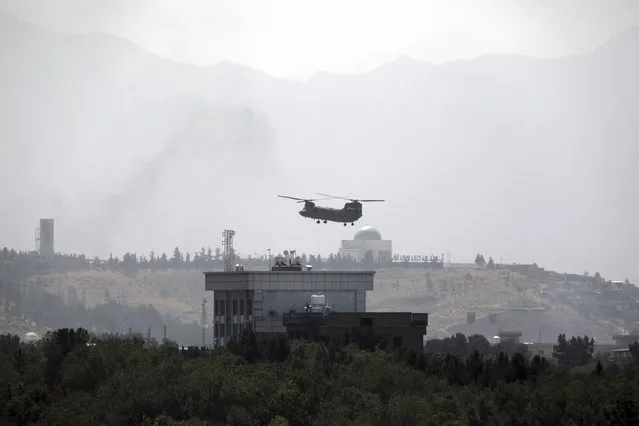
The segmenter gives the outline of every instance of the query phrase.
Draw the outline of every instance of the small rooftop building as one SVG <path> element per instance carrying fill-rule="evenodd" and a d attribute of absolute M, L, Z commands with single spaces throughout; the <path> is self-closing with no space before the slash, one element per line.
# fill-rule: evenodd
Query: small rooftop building
<path fill-rule="evenodd" d="M 419 353 L 423 353 L 424 337 L 427 333 L 428 319 L 428 314 L 424 313 L 397 312 L 333 312 L 325 313 L 308 312 L 304 313 L 296 313 L 284 314 L 283 322 L 290 337 L 311 340 L 322 339 L 328 341 L 333 341 L 343 345 L 350 343 L 368 344 L 391 349 L 405 349 Z"/>
<path fill-rule="evenodd" d="M 216 344 L 223 345 L 231 338 L 239 337 L 246 326 L 258 333 L 286 333 L 286 328 L 282 322 L 283 314 L 308 311 L 313 296 L 319 296 L 328 310 L 339 312 L 366 312 L 366 292 L 374 288 L 374 271 L 314 271 L 290 266 L 274 266 L 272 271 L 245 271 L 241 269 L 230 272 L 205 272 L 205 291 L 213 291 L 214 307 L 213 317 L 214 340 Z"/>

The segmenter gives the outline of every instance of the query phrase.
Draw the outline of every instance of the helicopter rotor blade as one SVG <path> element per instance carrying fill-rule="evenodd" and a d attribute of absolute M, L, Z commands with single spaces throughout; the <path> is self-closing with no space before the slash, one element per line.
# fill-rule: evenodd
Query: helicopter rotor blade
<path fill-rule="evenodd" d="M 343 197 L 333 196 L 326 194 L 318 193 L 318 195 L 320 195 L 337 199 L 347 200 L 353 202 L 384 202 L 385 200 L 374 199 L 370 199 L 360 200 L 351 198 Z"/>
<path fill-rule="evenodd" d="M 278 195 L 278 197 L 294 200 L 298 202 L 298 203 L 305 202 L 311 202 L 325 200 L 328 198 L 305 199 L 282 195 Z"/>
<path fill-rule="evenodd" d="M 294 200 L 302 202 L 305 201 L 310 201 L 308 200 L 295 197 L 288 196 L 282 195 L 278 195 L 278 197 L 283 198 Z"/>
<path fill-rule="evenodd" d="M 340 199 L 344 200 L 355 201 L 355 200 L 350 198 L 344 197 L 334 196 L 327 194 L 319 193 L 317 194 L 326 197 L 328 197 L 332 199 Z"/>

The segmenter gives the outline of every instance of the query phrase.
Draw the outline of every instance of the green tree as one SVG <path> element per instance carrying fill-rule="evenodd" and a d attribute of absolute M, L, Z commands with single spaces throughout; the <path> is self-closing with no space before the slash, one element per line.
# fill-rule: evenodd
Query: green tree
<path fill-rule="evenodd" d="M 553 356 L 560 365 L 573 366 L 580 366 L 589 363 L 592 359 L 594 351 L 594 339 L 584 336 L 572 337 L 568 341 L 565 334 L 561 334 L 558 336 L 557 345 L 553 345 Z"/>

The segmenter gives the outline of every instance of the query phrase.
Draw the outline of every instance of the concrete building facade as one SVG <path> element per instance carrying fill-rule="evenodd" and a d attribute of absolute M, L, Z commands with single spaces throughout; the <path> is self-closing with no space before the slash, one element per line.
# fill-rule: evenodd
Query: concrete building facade
<path fill-rule="evenodd" d="M 257 333 L 285 333 L 286 329 L 282 320 L 284 313 L 302 312 L 314 294 L 323 294 L 329 307 L 335 312 L 366 312 L 366 292 L 374 289 L 374 271 L 234 271 L 232 272 L 205 272 L 205 291 L 212 291 L 214 308 L 213 317 L 214 342 L 219 345 L 225 344 L 229 338 L 239 337 L 244 329 L 249 326 Z"/>

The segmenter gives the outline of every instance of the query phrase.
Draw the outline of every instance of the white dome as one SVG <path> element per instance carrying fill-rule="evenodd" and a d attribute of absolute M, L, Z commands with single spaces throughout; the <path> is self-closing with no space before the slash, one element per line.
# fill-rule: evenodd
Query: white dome
<path fill-rule="evenodd" d="M 28 342 L 34 342 L 40 340 L 40 336 L 37 334 L 33 332 L 28 332 L 30 333 L 26 333 L 25 337 L 25 341 Z"/>
<path fill-rule="evenodd" d="M 376 228 L 367 225 L 357 230 L 354 236 L 354 240 L 382 240 L 381 234 Z"/>

